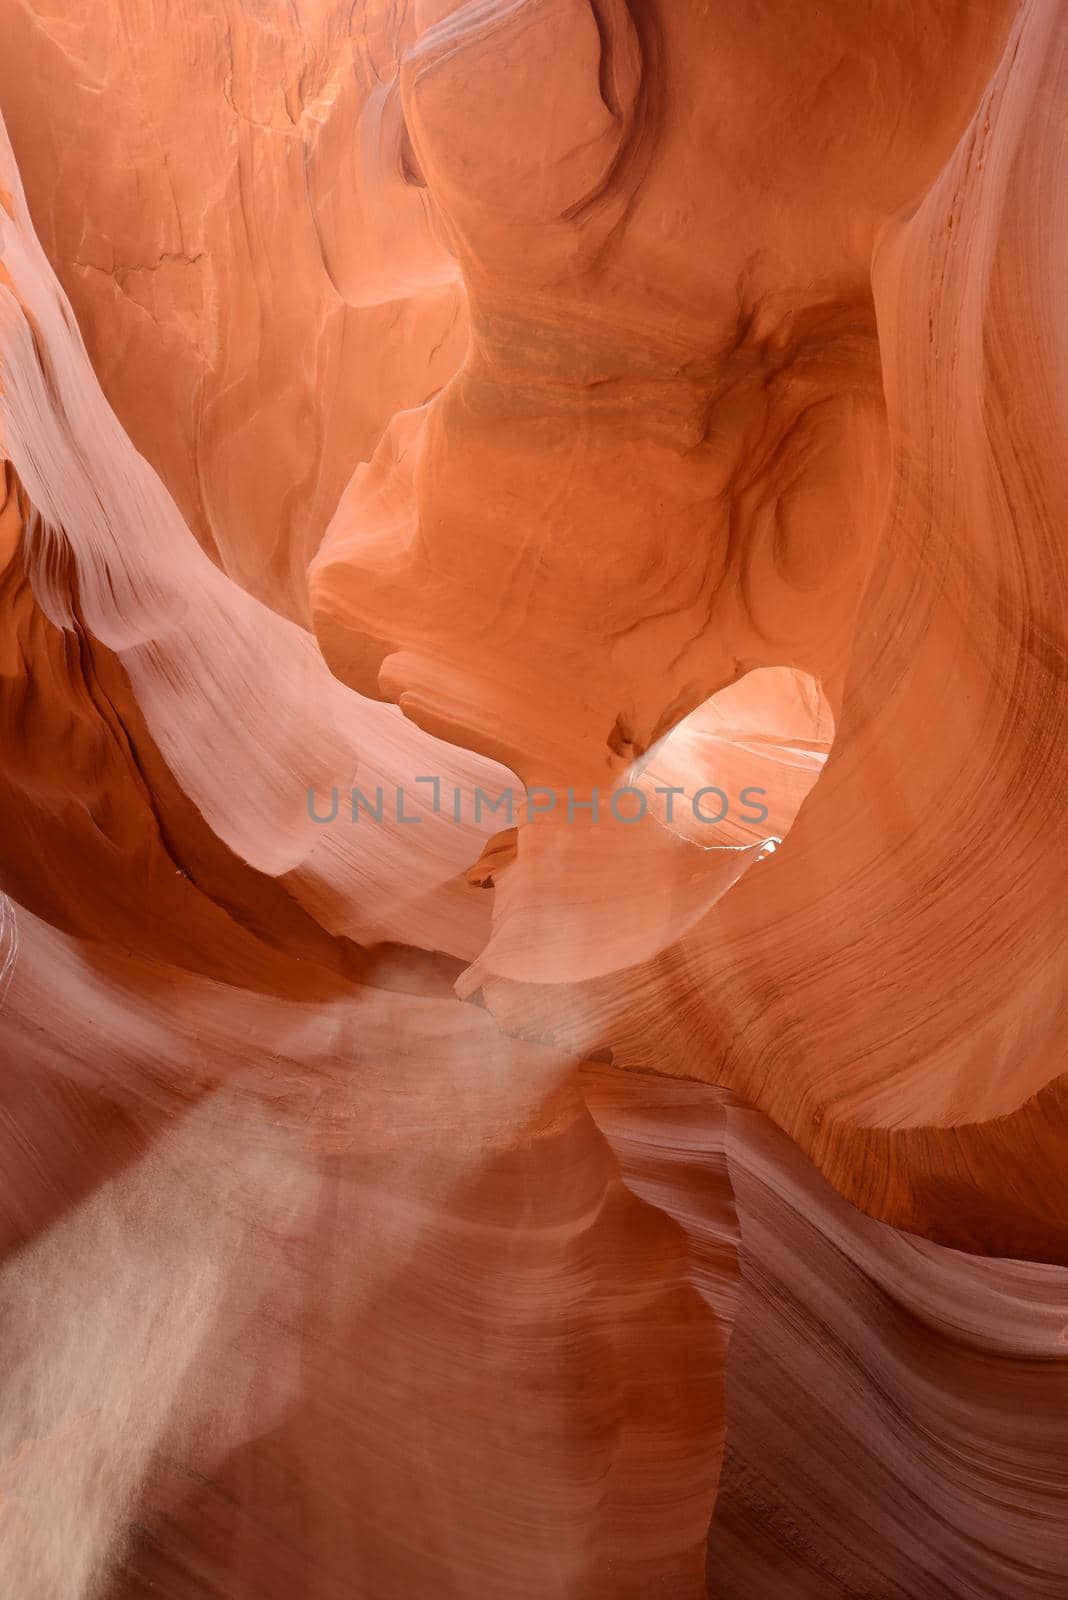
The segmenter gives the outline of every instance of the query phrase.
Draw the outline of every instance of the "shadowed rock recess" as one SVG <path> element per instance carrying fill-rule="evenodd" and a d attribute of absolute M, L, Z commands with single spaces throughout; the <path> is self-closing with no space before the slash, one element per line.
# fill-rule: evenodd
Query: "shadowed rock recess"
<path fill-rule="evenodd" d="M 1054 1600 L 1068 1596 L 1068 807 L 1068 5 L 1041 0 L 0 0 L 0 1596 L 23 1600 Z"/>

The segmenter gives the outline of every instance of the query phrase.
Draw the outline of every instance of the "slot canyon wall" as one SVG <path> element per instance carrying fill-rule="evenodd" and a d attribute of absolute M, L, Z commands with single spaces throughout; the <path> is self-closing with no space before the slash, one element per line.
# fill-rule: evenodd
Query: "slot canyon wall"
<path fill-rule="evenodd" d="M 1068 9 L 1055 0 L 0 0 L 0 1593 L 35 1600 L 1062 1600 L 1068 1592 L 1068 1084 L 1065 1074 L 1068 479 Z"/>

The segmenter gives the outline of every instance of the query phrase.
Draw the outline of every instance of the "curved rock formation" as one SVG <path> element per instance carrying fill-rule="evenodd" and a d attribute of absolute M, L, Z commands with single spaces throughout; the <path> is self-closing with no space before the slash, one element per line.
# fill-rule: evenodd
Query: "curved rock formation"
<path fill-rule="evenodd" d="M 0 970 L 0 1587 L 20 1600 L 290 1600 L 650 1600 L 1054 1600 L 1068 1591 L 1068 1195 L 1062 1062 L 1066 475 L 1068 15 L 1057 0 L 698 4 L 696 0 L 167 1 L 82 8 L 8 0 L 0 78 Z"/>

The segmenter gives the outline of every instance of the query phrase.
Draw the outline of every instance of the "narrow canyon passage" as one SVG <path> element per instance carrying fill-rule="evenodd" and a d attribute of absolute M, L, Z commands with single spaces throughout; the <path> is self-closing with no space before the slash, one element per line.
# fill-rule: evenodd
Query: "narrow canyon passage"
<path fill-rule="evenodd" d="M 1068 343 L 1068 14 L 1058 0 L 354 0 L 0 0 L 0 1594 L 43 1600 L 1063 1600 L 1068 1583 L 1068 1195 L 1064 1068 Z"/>

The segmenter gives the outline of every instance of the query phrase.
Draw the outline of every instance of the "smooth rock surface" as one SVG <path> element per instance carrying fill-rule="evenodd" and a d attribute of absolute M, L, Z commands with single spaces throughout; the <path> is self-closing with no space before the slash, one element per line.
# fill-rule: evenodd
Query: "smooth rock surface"
<path fill-rule="evenodd" d="M 1064 1036 L 1068 355 L 1068 15 L 1059 0 L 753 0 L 254 0 L 0 1 L 0 1277 L 0 1592 L 20 1600 L 744 1600 L 1058 1600 L 1068 1592 L 1068 1196 Z"/>

